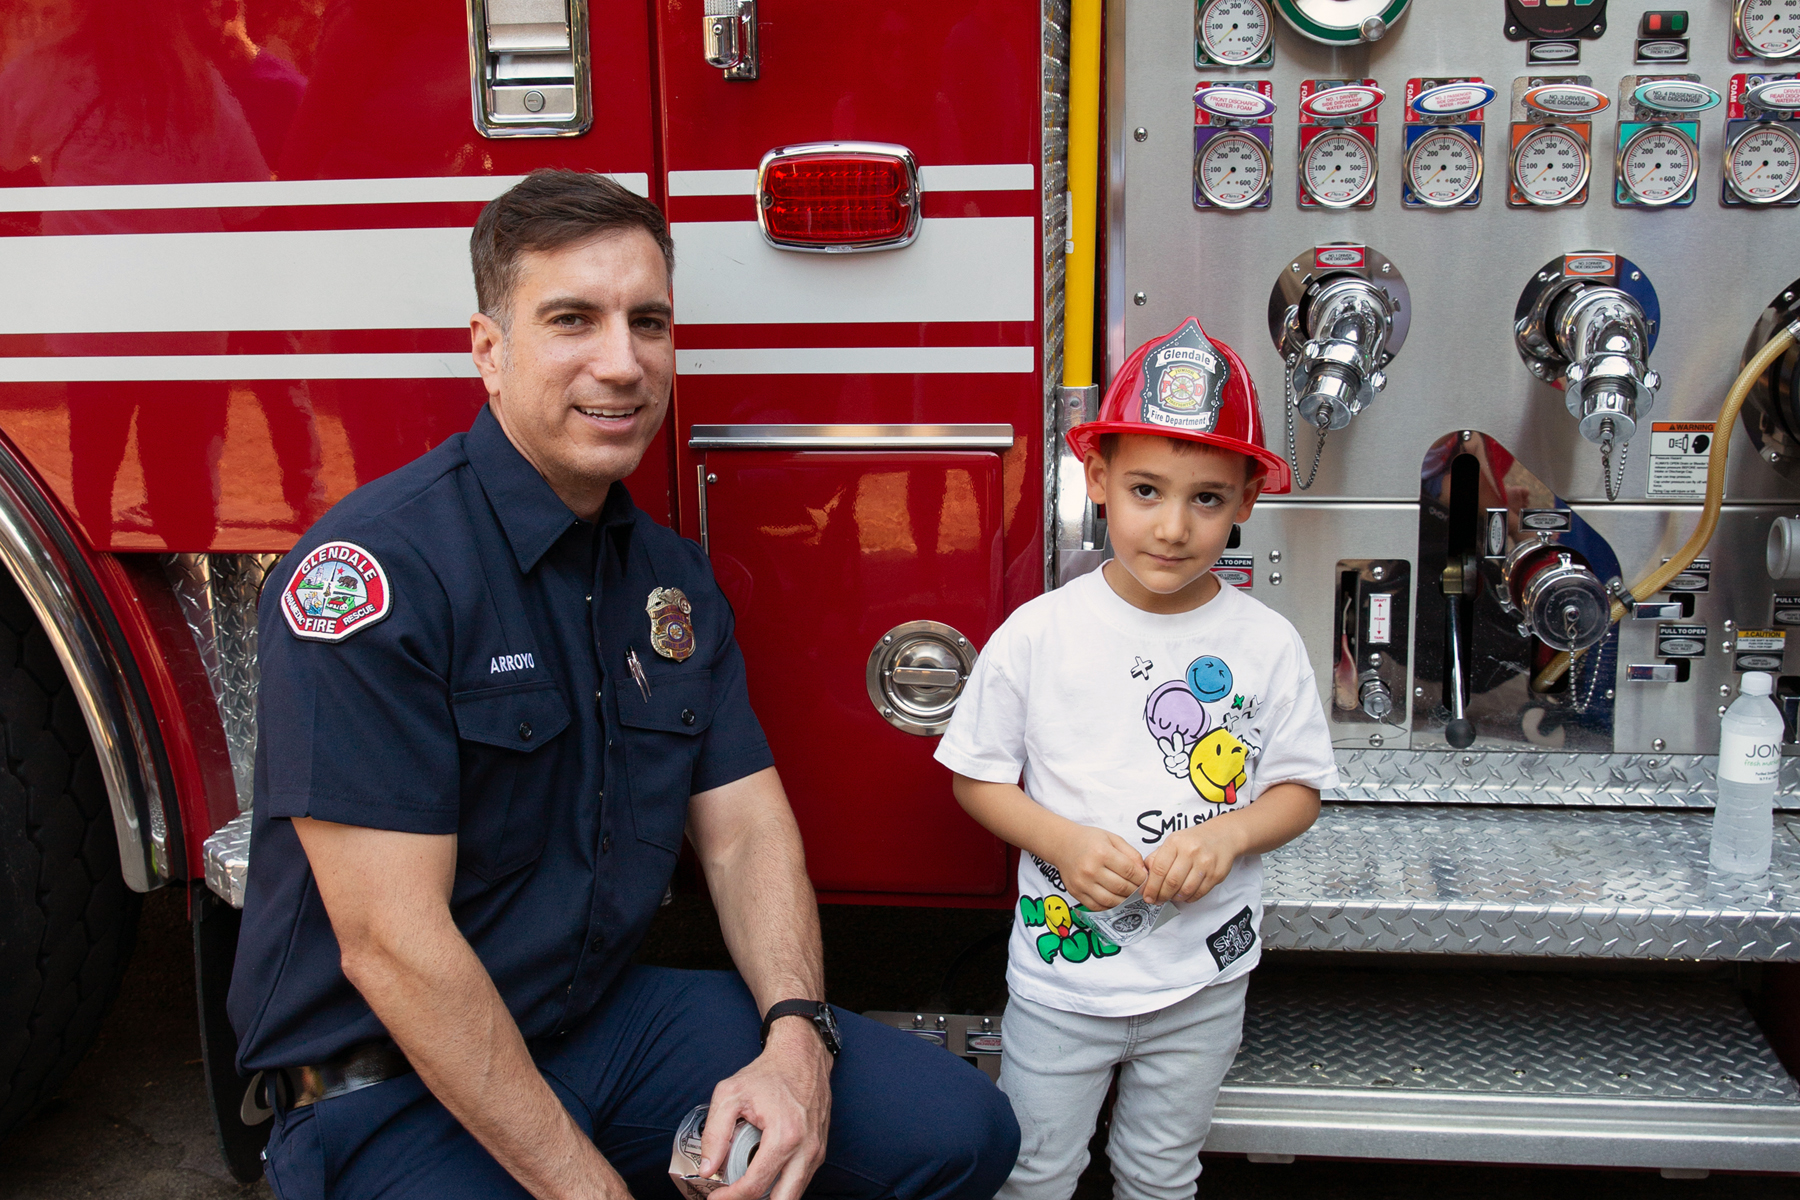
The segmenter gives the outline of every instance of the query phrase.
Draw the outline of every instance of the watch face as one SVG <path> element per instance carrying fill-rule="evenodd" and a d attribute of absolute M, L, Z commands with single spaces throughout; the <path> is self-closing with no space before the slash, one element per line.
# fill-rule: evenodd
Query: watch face
<path fill-rule="evenodd" d="M 829 1003 L 820 1003 L 816 1022 L 825 1037 L 827 1047 L 834 1056 L 838 1053 L 842 1045 L 841 1033 Z"/>

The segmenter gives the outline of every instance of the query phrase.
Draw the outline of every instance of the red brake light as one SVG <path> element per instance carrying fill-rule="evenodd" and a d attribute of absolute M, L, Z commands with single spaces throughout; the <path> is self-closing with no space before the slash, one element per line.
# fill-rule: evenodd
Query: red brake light
<path fill-rule="evenodd" d="M 791 249 L 837 251 L 880 249 L 907 245 L 916 234 L 919 220 L 917 172 L 911 156 L 903 147 L 831 144 L 779 148 L 765 156 L 759 174 L 759 216 L 764 233 L 774 245 Z"/>

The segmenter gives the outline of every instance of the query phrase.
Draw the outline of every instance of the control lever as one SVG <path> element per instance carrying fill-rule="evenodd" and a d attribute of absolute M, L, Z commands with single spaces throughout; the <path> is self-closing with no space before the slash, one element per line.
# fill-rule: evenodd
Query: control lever
<path fill-rule="evenodd" d="M 1464 749 L 1475 743 L 1476 729 L 1466 715 L 1466 671 L 1463 656 L 1461 609 L 1463 598 L 1473 594 L 1477 571 L 1473 556 L 1464 556 L 1447 564 L 1441 574 L 1440 585 L 1445 598 L 1445 654 L 1446 676 L 1444 687 L 1451 717 L 1445 728 L 1446 741 L 1455 749 Z"/>
<path fill-rule="evenodd" d="M 1640 419 L 1651 411 L 1661 379 L 1646 363 L 1655 341 L 1658 312 L 1655 294 L 1643 272 L 1618 255 L 1582 252 L 1563 256 L 1539 272 L 1520 299 L 1516 327 L 1517 345 L 1534 374 L 1564 391 L 1567 410 L 1578 420 L 1582 436 L 1599 446 L 1607 499 L 1617 500 L 1622 485 L 1627 447 Z"/>
<path fill-rule="evenodd" d="M 1295 259 L 1276 281 L 1270 300 L 1269 316 L 1272 338 L 1285 361 L 1287 453 L 1297 487 L 1304 490 L 1313 486 L 1327 432 L 1345 428 L 1386 386 L 1385 368 L 1403 344 L 1410 322 L 1407 287 L 1394 265 L 1375 250 L 1358 244 L 1329 242 Z M 1313 427 L 1317 437 L 1311 470 L 1301 477 L 1295 431 L 1300 421 Z"/>

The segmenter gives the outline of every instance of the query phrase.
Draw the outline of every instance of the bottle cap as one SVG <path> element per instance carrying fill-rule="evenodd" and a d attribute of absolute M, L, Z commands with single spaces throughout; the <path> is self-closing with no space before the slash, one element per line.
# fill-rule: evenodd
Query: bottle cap
<path fill-rule="evenodd" d="M 1773 688 L 1773 676 L 1765 672 L 1750 671 L 1743 673 L 1740 682 L 1740 694 L 1744 695 L 1763 696 L 1771 695 Z"/>

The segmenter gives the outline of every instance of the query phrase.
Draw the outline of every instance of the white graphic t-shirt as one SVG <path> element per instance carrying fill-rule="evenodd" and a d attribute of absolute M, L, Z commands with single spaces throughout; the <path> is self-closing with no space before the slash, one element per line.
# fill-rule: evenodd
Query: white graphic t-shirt
<path fill-rule="evenodd" d="M 1151 614 L 1126 603 L 1097 570 L 1018 608 L 984 647 L 935 756 L 954 772 L 984 781 L 1021 784 L 1035 803 L 1073 821 L 1111 831 L 1148 858 L 1167 836 L 1249 804 L 1271 783 L 1294 782 L 1323 790 L 1337 785 L 1336 767 L 1314 676 L 1300 637 L 1289 622 L 1237 588 L 1224 585 L 1213 600 L 1186 614 Z M 1239 977 L 1260 960 L 1261 855 L 1243 856 L 1220 886 L 1144 937 L 1121 949 L 1094 933 L 1054 866 L 1022 852 L 1018 872 L 1020 898 L 1009 950 L 1008 985 L 1013 993 L 1060 1010 L 1105 1016 L 1136 1015 L 1173 1004 L 1208 984 Z"/>

